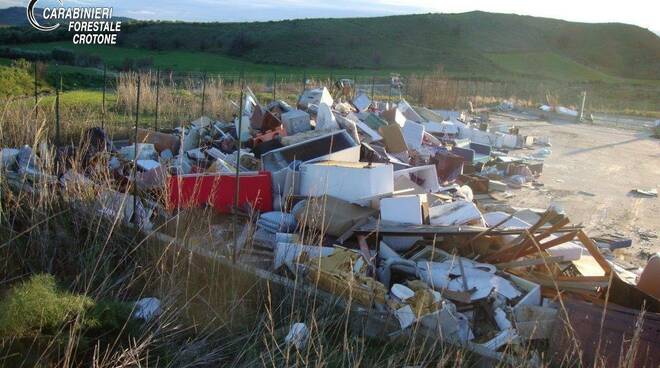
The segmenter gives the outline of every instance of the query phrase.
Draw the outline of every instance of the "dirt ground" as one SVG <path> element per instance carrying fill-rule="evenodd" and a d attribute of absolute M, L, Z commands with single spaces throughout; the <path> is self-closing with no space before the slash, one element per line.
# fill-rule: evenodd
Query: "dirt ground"
<path fill-rule="evenodd" d="M 520 127 L 520 134 L 550 136 L 552 154 L 546 159 L 540 181 L 545 185 L 537 189 L 524 188 L 520 190 L 513 190 L 514 196 L 508 200 L 514 206 L 537 208 L 546 208 L 551 204 L 560 205 L 575 225 L 581 223 L 590 236 L 619 234 L 633 240 L 632 248 L 615 251 L 618 258 L 636 266 L 644 266 L 650 255 L 660 251 L 660 198 L 636 196 L 629 192 L 635 188 L 660 190 L 660 140 L 651 138 L 649 133 L 622 129 L 557 121 L 552 122 L 532 120 L 524 115 L 491 115 L 492 120 L 509 122 Z M 517 154 L 529 154 L 531 151 L 517 151 Z"/>

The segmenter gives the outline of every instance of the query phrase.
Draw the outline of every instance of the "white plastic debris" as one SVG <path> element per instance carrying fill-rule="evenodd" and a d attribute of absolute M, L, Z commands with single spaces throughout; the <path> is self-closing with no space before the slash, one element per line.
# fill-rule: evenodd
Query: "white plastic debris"
<path fill-rule="evenodd" d="M 424 125 L 418 123 L 411 120 L 407 120 L 404 125 L 402 131 L 404 138 L 406 144 L 409 149 L 418 149 L 421 147 L 424 135 L 425 129 Z"/>
<path fill-rule="evenodd" d="M 360 93 L 354 98 L 352 102 L 354 106 L 358 109 L 359 112 L 363 112 L 367 111 L 371 104 L 371 99 L 364 93 Z"/>
<path fill-rule="evenodd" d="M 538 159 L 542 159 L 546 158 L 550 156 L 552 152 L 551 149 L 547 148 L 542 148 L 538 150 L 537 150 L 531 154 L 532 157 Z"/>
<path fill-rule="evenodd" d="M 394 313 L 400 324 L 401 329 L 405 329 L 410 326 L 414 323 L 416 319 L 415 314 L 410 305 L 406 305 L 406 306 L 399 309 L 394 312 Z"/>
<path fill-rule="evenodd" d="M 155 169 L 161 166 L 159 162 L 154 160 L 137 160 L 136 163 L 139 169 L 144 170 L 142 171 L 147 171 Z"/>
<path fill-rule="evenodd" d="M 561 106 L 557 106 L 556 109 L 556 111 L 560 114 L 576 117 L 578 116 L 578 111 L 568 108 Z"/>
<path fill-rule="evenodd" d="M 461 225 L 471 223 L 479 222 L 483 223 L 483 219 L 480 211 L 473 202 L 463 201 L 458 201 L 450 203 L 432 207 L 429 209 L 430 221 L 431 224 L 444 226 Z"/>
<path fill-rule="evenodd" d="M 391 289 L 392 294 L 402 301 L 404 301 L 410 298 L 414 297 L 415 293 L 414 291 L 404 285 L 400 284 L 394 284 Z"/>
<path fill-rule="evenodd" d="M 152 297 L 144 298 L 139 300 L 135 303 L 135 307 L 133 317 L 137 319 L 141 319 L 145 321 L 149 321 L 161 314 L 161 303 L 159 299 Z"/>
<path fill-rule="evenodd" d="M 316 122 L 316 130 L 336 130 L 340 128 L 335 117 L 331 110 L 330 106 L 324 103 L 320 103 L 318 108 L 318 112 Z"/>
<path fill-rule="evenodd" d="M 137 153 L 138 151 L 137 160 L 155 160 L 158 156 L 154 144 L 146 143 L 138 143 L 137 146 Z M 135 145 L 131 144 L 120 149 L 119 154 L 123 156 L 126 159 L 131 161 L 135 159 Z"/>
<path fill-rule="evenodd" d="M 494 318 L 500 330 L 503 331 L 513 328 L 513 326 L 511 322 L 507 319 L 507 316 L 505 312 L 500 308 L 496 308 L 494 311 Z"/>
<path fill-rule="evenodd" d="M 12 166 L 16 163 L 19 152 L 19 150 L 17 149 L 9 148 L 5 148 L 1 150 L 1 154 L 2 158 L 0 161 L 0 169 L 7 168 L 11 167 Z"/>
<path fill-rule="evenodd" d="M 309 337 L 309 331 L 307 327 L 304 323 L 294 323 L 291 327 L 285 339 L 286 344 L 295 346 L 298 350 L 302 350 L 306 347 Z"/>

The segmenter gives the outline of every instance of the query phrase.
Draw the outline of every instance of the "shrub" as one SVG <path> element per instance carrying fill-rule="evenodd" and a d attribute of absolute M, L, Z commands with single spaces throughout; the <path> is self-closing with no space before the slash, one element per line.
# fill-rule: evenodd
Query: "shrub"
<path fill-rule="evenodd" d="M 70 321 L 77 315 L 81 314 L 88 308 L 93 306 L 94 302 L 91 298 L 62 291 L 58 288 L 54 276 L 42 274 L 33 277 L 14 288 L 0 304 L 0 336 L 13 337 L 22 337 L 37 334 L 43 331 L 54 331 Z"/>

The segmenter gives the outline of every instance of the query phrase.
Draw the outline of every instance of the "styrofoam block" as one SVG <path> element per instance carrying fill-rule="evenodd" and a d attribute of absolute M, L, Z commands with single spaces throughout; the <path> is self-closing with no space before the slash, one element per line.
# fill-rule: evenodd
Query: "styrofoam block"
<path fill-rule="evenodd" d="M 300 193 L 304 196 L 320 196 L 327 195 L 335 197 L 351 202 L 359 202 L 364 199 L 393 192 L 393 165 L 374 163 L 370 166 L 364 163 L 329 161 L 301 165 L 300 178 Z"/>

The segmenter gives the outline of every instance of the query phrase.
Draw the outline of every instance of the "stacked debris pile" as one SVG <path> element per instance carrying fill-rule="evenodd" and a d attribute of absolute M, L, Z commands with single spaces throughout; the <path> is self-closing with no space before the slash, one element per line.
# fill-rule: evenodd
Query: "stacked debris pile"
<path fill-rule="evenodd" d="M 475 116 L 414 106 L 403 100 L 395 104 L 373 101 L 366 93 L 332 93 L 326 88 L 305 90 L 295 104 L 277 100 L 263 106 L 247 88 L 234 121 L 222 122 L 203 117 L 171 132 L 159 132 L 137 129 L 132 141 L 100 143 L 89 156 L 103 156 L 118 186 L 98 199 L 101 211 L 111 217 L 123 211 L 122 219 L 147 229 L 156 216 L 172 216 L 189 208 L 211 206 L 219 213 L 254 213 L 235 251 L 239 263 L 248 238 L 250 250 L 257 250 L 270 273 L 303 281 L 335 296 L 391 317 L 398 328 L 380 334 L 399 335 L 414 331 L 466 347 L 489 358 L 501 360 L 508 346 L 526 347 L 529 342 L 559 336 L 573 321 L 562 301 L 569 300 L 575 308 L 615 304 L 620 313 L 632 313 L 644 306 L 655 319 L 660 311 L 658 284 L 643 280 L 619 266 L 580 226 L 574 226 L 559 207 L 545 210 L 515 209 L 505 202 L 510 191 L 526 186 L 539 186 L 545 158 L 552 154 L 547 137 L 523 136 L 515 126 L 491 124 L 486 113 Z M 30 176 L 33 181 L 44 179 L 40 169 L 44 157 L 27 148 L 2 150 L 2 168 L 16 177 Z M 67 165 L 59 165 L 59 179 L 65 186 L 77 177 Z M 651 262 L 645 275 L 657 274 L 658 262 Z M 624 340 L 624 333 L 611 336 L 614 343 Z M 647 339 L 645 347 L 657 347 L 657 340 Z M 658 362 L 652 353 L 638 358 Z M 498 108 L 505 111 L 512 108 L 508 102 Z M 532 154 L 513 154 L 524 148 Z M 590 337 L 578 334 L 588 346 Z M 554 341 L 562 347 L 562 337 Z"/>

